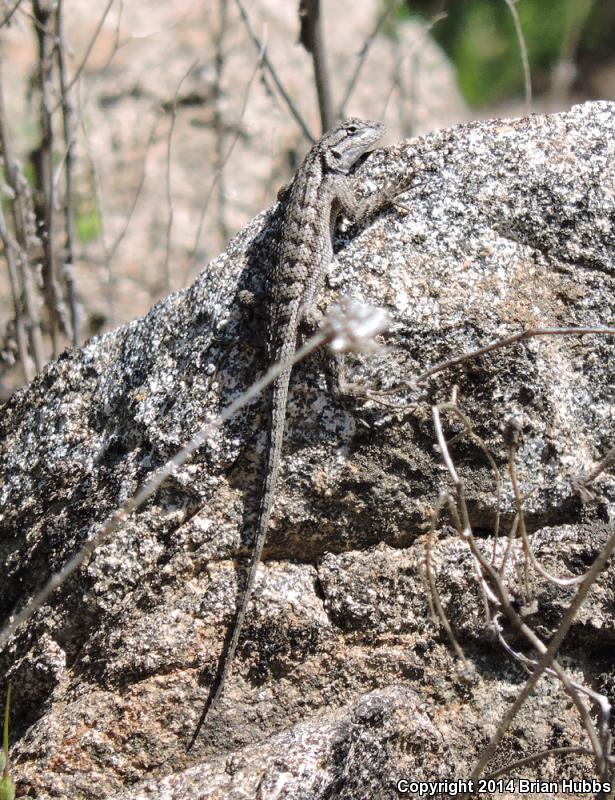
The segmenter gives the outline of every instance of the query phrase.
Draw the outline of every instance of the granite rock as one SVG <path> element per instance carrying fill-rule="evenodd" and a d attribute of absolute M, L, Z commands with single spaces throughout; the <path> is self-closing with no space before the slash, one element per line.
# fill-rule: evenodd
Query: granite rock
<path fill-rule="evenodd" d="M 498 349 L 412 385 L 431 365 L 528 328 L 613 325 L 615 306 L 615 103 L 590 103 L 553 116 L 471 123 L 375 152 L 359 169 L 365 189 L 407 176 L 411 184 L 402 201 L 411 210 L 389 209 L 360 228 L 341 225 L 322 308 L 345 293 L 386 309 L 394 320 L 379 354 L 350 358 L 351 375 L 387 399 L 331 397 L 318 353 L 293 372 L 280 485 L 255 594 L 224 700 L 189 753 L 185 750 L 208 692 L 236 601 L 259 498 L 268 406 L 257 398 L 224 427 L 95 553 L 12 638 L 0 654 L 0 667 L 13 684 L 13 770 L 21 791 L 40 798 L 355 798 L 396 797 L 395 780 L 465 778 L 525 678 L 522 668 L 503 648 L 488 625 L 469 553 L 443 515 L 433 559 L 444 607 L 475 674 L 468 683 L 429 607 L 423 572 L 425 536 L 437 497 L 452 488 L 435 446 L 431 407 L 455 398 L 502 473 L 500 535 L 508 533 L 515 515 L 502 430 L 513 420 L 522 436 L 515 458 L 527 525 L 537 557 L 560 576 L 581 575 L 603 547 L 615 520 L 615 478 L 607 471 L 597 480 L 589 503 L 573 487 L 612 446 L 615 426 L 615 339 L 606 335 L 541 337 Z M 263 282 L 248 256 L 276 209 L 256 217 L 190 287 L 155 306 L 148 315 L 64 355 L 6 403 L 0 416 L 0 555 L 5 566 L 0 605 L 4 623 L 97 530 L 103 520 L 203 425 L 253 382 L 266 366 L 260 316 L 239 300 L 259 293 Z M 613 698 L 613 566 L 598 579 L 562 647 L 569 674 Z M 544 679 L 522 710 L 491 767 L 545 748 L 586 742 L 580 721 L 553 680 Z M 491 553 L 498 509 L 494 472 L 475 438 L 464 436 L 458 418 L 442 412 L 452 457 L 464 480 L 470 522 L 486 553 Z M 547 640 L 573 595 L 531 572 L 528 624 Z M 591 759 L 569 755 L 533 764 L 530 775 L 547 779 L 592 775 Z M 512 572 L 508 589 L 521 606 L 527 599 Z M 504 632 L 512 648 L 525 648 L 513 631 Z M 517 540 L 510 558 L 523 557 Z"/>

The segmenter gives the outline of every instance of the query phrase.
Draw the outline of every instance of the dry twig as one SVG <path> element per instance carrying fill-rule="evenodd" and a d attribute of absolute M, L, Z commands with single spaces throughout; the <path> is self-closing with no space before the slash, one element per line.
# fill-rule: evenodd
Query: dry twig
<path fill-rule="evenodd" d="M 60 335 L 67 332 L 64 310 L 56 272 L 56 256 L 54 248 L 55 218 L 56 199 L 53 176 L 54 136 L 52 113 L 53 69 L 55 46 L 55 12 L 49 0 L 34 0 L 33 5 L 36 33 L 38 45 L 38 76 L 40 95 L 40 120 L 41 136 L 40 143 L 31 154 L 32 162 L 36 178 L 35 209 L 41 234 L 43 251 L 42 270 L 45 305 L 49 321 L 49 329 L 52 345 L 52 357 L 57 359 L 60 349 Z"/>
<path fill-rule="evenodd" d="M 587 335 L 593 334 L 602 335 L 615 335 L 615 327 L 602 326 L 598 327 L 575 327 L 553 328 L 532 328 L 498 340 L 475 350 L 437 363 L 421 374 L 410 383 L 415 386 L 422 384 L 429 378 L 438 373 L 460 364 L 465 363 L 489 352 L 502 348 L 508 347 L 521 341 L 536 337 L 554 336 Z"/>
<path fill-rule="evenodd" d="M 516 7 L 517 0 L 504 0 L 509 9 L 512 16 L 519 45 L 524 75 L 525 96 L 526 106 L 526 113 L 529 115 L 532 109 L 532 94 L 531 75 L 528 55 L 527 46 Z"/>
<path fill-rule="evenodd" d="M 470 777 L 475 780 L 480 776 L 521 707 L 532 692 L 543 673 L 550 668 L 555 673 L 578 710 L 590 741 L 598 773 L 604 778 L 608 773 L 610 753 L 605 750 L 606 741 L 603 734 L 598 735 L 576 687 L 556 660 L 555 656 L 574 618 L 599 572 L 603 569 L 615 546 L 615 531 L 586 574 L 560 624 L 546 647 L 515 610 L 507 590 L 498 571 L 482 554 L 473 535 L 466 506 L 464 485 L 457 472 L 442 430 L 438 408 L 434 407 L 432 411 L 437 440 L 442 458 L 455 487 L 455 502 L 450 498 L 449 511 L 460 536 L 468 545 L 489 587 L 489 593 L 497 602 L 497 606 L 505 613 L 513 627 L 539 652 L 540 658 L 532 674 L 521 692 L 504 717 L 478 761 Z"/>
<path fill-rule="evenodd" d="M 299 126 L 303 134 L 312 145 L 316 141 L 307 126 L 300 113 L 282 84 L 262 44 L 254 31 L 249 18 L 241 0 L 235 0 L 239 10 L 241 17 L 252 40 L 256 47 L 263 65 L 267 70 L 280 94 L 284 100 L 291 114 Z"/>
<path fill-rule="evenodd" d="M 331 128 L 335 121 L 331 91 L 331 80 L 327 62 L 321 19 L 320 0 L 300 0 L 299 7 L 300 30 L 299 41 L 312 58 L 321 122 L 321 129 L 323 133 Z"/>
<path fill-rule="evenodd" d="M 1 28 L 8 24 L 14 14 L 18 9 L 21 4 L 22 0 L 16 0 L 16 1 L 9 11 L 7 13 L 0 23 L 0 28 Z"/>
<path fill-rule="evenodd" d="M 12 249 L 15 256 L 14 264 L 16 268 L 19 285 L 18 291 L 19 303 L 23 297 L 23 323 L 28 336 L 29 350 L 34 362 L 36 372 L 40 371 L 45 361 L 44 348 L 35 290 L 33 284 L 29 254 L 38 244 L 30 187 L 17 161 L 13 157 L 9 142 L 7 129 L 0 60 L 0 150 L 4 164 L 5 179 L 11 193 L 10 201 L 15 241 L 15 245 Z M 18 304 L 15 310 L 16 319 L 21 312 Z M 24 364 L 24 372 L 28 368 Z"/>
<path fill-rule="evenodd" d="M 346 115 L 346 108 L 357 84 L 359 76 L 372 45 L 384 25 L 390 18 L 400 4 L 400 0 L 388 0 L 386 3 L 373 28 L 366 38 L 359 52 L 357 61 L 355 68 L 346 88 L 344 96 L 340 104 L 339 115 L 342 120 Z"/>
<path fill-rule="evenodd" d="M 236 127 L 235 134 L 214 176 L 207 192 L 205 196 L 199 217 L 199 221 L 192 250 L 190 251 L 191 267 L 194 268 L 197 264 L 198 252 L 205 216 L 215 188 L 220 180 L 222 172 L 229 160 L 240 136 L 243 121 L 253 83 L 261 67 L 264 54 L 264 49 L 260 54 L 252 73 L 247 83 L 244 93 L 238 121 Z M 189 271 L 184 277 L 184 283 L 187 283 L 189 276 Z M 263 42 L 263 48 L 266 47 L 266 42 Z"/>
<path fill-rule="evenodd" d="M 64 0 L 58 0 L 56 15 L 56 30 L 57 44 L 55 50 L 57 60 L 62 107 L 63 130 L 65 149 L 64 166 L 65 186 L 63 202 L 65 233 L 65 246 L 62 271 L 62 275 L 65 284 L 71 319 L 71 338 L 73 347 L 77 347 L 79 338 L 79 324 L 74 277 L 74 250 L 75 234 L 73 184 L 74 156 L 74 114 L 67 85 L 66 58 L 67 43 L 65 39 L 63 22 Z"/>
<path fill-rule="evenodd" d="M 168 210 L 165 243 L 165 256 L 162 270 L 165 289 L 168 294 L 171 290 L 171 280 L 169 266 L 171 243 L 171 237 L 174 213 L 171 185 L 171 161 L 172 139 L 176 121 L 177 111 L 177 103 L 182 84 L 198 64 L 198 60 L 191 64 L 178 83 L 175 91 L 171 107 L 171 121 L 167 138 L 165 179 L 167 206 Z"/>

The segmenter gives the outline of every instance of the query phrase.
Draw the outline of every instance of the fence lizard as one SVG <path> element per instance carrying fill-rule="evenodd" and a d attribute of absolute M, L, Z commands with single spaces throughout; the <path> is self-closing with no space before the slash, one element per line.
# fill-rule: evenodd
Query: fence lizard
<path fill-rule="evenodd" d="M 356 221 L 394 201 L 402 186 L 376 192 L 360 200 L 355 195 L 356 179 L 349 177 L 349 172 L 362 155 L 382 137 L 386 128 L 380 123 L 351 118 L 329 131 L 311 148 L 288 187 L 279 195 L 281 204 L 281 222 L 272 246 L 263 252 L 263 261 L 268 309 L 268 349 L 271 362 L 287 362 L 294 356 L 300 324 L 309 314 L 320 290 L 333 257 L 333 233 L 337 218 L 342 214 Z M 229 675 L 254 583 L 264 543 L 279 471 L 291 368 L 290 364 L 279 375 L 274 383 L 266 471 L 254 545 L 249 564 L 247 580 L 236 616 L 232 636 L 219 670 L 215 690 L 211 691 L 191 741 L 191 747 L 211 709 L 217 704 Z"/>

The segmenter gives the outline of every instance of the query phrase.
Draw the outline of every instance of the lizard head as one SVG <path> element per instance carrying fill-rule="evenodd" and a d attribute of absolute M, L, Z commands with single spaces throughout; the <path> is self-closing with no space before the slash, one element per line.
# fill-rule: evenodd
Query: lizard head
<path fill-rule="evenodd" d="M 319 142 L 324 151 L 326 164 L 329 169 L 335 172 L 347 173 L 360 157 L 376 143 L 383 135 L 386 127 L 380 123 L 351 117 L 326 133 Z"/>

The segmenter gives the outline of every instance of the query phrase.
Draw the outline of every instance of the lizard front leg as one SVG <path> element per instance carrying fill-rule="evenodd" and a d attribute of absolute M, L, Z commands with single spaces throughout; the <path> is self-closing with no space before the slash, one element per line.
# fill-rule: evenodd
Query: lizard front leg
<path fill-rule="evenodd" d="M 336 205 L 340 213 L 347 217 L 353 222 L 358 223 L 373 214 L 387 207 L 393 206 L 404 213 L 409 213 L 409 208 L 396 199 L 410 187 L 409 178 L 400 179 L 397 183 L 383 187 L 359 199 L 356 195 L 357 179 L 344 176 L 340 176 L 336 182 L 335 189 L 335 197 Z"/>
<path fill-rule="evenodd" d="M 397 197 L 408 188 L 409 182 L 407 178 L 400 180 L 395 184 L 384 187 L 358 200 L 355 191 L 357 184 L 356 179 L 340 175 L 336 180 L 334 190 L 335 204 L 337 213 L 348 217 L 352 222 L 357 223 L 384 208 L 393 206 L 407 213 L 410 209 L 397 201 Z M 347 374 L 346 360 L 342 354 L 336 354 L 329 357 L 327 367 L 329 390 L 338 397 L 356 397 L 365 396 L 369 391 L 365 383 L 348 381 Z"/>

